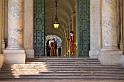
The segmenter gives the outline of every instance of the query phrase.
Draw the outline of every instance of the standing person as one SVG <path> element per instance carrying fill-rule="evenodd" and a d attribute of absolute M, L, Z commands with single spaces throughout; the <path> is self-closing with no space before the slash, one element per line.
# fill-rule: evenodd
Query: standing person
<path fill-rule="evenodd" d="M 46 44 L 46 48 L 47 56 L 50 56 L 50 48 L 49 41 L 51 40 L 48 40 Z"/>
<path fill-rule="evenodd" d="M 53 40 L 50 44 L 50 56 L 55 56 L 55 44 Z"/>
<path fill-rule="evenodd" d="M 57 52 L 56 54 L 57 50 L 57 40 L 56 42 L 55 38 L 53 38 L 55 46 L 54 44 L 55 48 L 54 49 L 55 56 L 57 56 Z"/>

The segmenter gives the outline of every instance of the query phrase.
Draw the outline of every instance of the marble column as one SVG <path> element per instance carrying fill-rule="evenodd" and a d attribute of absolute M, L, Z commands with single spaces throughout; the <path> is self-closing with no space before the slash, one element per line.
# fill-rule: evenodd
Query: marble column
<path fill-rule="evenodd" d="M 101 16 L 100 18 L 101 14 L 100 11 L 101 13 L 101 0 L 90 0 L 90 48 L 89 57 L 92 58 L 98 58 L 99 54 L 100 54 L 101 46 L 101 34 L 102 36 L 101 31 Z"/>
<path fill-rule="evenodd" d="M 34 54 L 33 43 L 33 0 L 24 0 L 24 13 L 25 11 L 24 18 L 25 21 L 24 28 L 25 26 L 24 31 L 24 46 L 26 53 L 27 58 L 34 58 Z"/>
<path fill-rule="evenodd" d="M 25 63 L 25 50 L 23 48 L 23 36 L 24 20 L 24 0 L 8 0 L 8 45 L 6 49 L 5 51 L 4 49 L 4 53 L 6 57 L 6 62 L 9 63 Z"/>
<path fill-rule="evenodd" d="M 102 42 L 103 40 L 102 44 L 101 55 L 100 54 L 99 58 L 102 64 L 109 65 L 115 65 L 120 64 L 120 59 L 122 54 L 122 50 L 121 52 L 118 47 L 118 43 L 117 39 L 118 37 L 117 33 L 117 29 L 120 28 L 118 24 L 118 16 L 119 18 L 118 14 L 119 15 L 117 11 L 118 7 L 118 1 L 120 0 L 102 0 Z"/>

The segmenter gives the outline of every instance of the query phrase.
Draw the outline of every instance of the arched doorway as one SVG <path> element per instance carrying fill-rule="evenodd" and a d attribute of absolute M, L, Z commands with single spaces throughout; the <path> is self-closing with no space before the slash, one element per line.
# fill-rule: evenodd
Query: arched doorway
<path fill-rule="evenodd" d="M 55 56 L 57 57 L 60 56 L 58 57 L 62 56 L 62 42 L 61 38 L 55 35 L 47 35 L 45 38 L 45 56 L 52 56 L 50 57 Z M 54 50 L 53 51 L 53 49 L 54 49 Z"/>
<path fill-rule="evenodd" d="M 35 57 L 40 57 L 45 56 L 45 35 L 53 35 L 52 33 L 54 32 L 55 35 L 60 36 L 63 38 L 67 38 L 63 40 L 68 40 L 68 44 L 64 45 L 70 47 L 70 42 L 69 44 L 70 38 L 70 32 L 73 31 L 74 31 L 75 35 L 73 35 L 77 38 L 75 38 L 75 42 L 77 49 L 76 56 L 81 57 L 87 57 L 89 56 L 90 44 L 90 0 L 57 0 L 61 2 L 59 2 L 58 13 L 58 17 L 60 24 L 60 28 L 58 29 L 54 29 L 54 31 L 51 29 L 53 29 L 52 25 L 54 20 L 55 12 L 55 0 L 34 0 L 34 45 Z M 76 13 L 76 15 L 75 20 L 76 24 L 75 26 L 73 25 L 74 21 L 71 19 L 72 15 L 75 11 Z M 62 54 L 65 55 L 68 51 L 69 53 L 69 49 Z M 75 9 L 76 7 L 76 11 Z"/>

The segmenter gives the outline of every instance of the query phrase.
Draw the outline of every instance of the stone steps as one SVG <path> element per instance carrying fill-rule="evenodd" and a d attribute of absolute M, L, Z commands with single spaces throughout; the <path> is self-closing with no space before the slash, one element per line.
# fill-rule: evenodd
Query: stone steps
<path fill-rule="evenodd" d="M 98 76 L 124 76 L 124 73 L 117 73 L 117 72 L 112 72 L 111 74 L 110 72 L 107 73 L 107 72 L 106 73 L 103 73 L 103 72 L 81 72 L 79 73 L 79 72 L 36 72 L 36 73 L 31 73 L 30 75 L 34 75 L 35 74 L 35 75 L 42 75 L 43 76 L 44 75 L 44 76 L 52 76 L 53 74 L 54 76 L 64 76 L 65 75 L 65 76 L 93 76 L 93 75 L 98 75 Z M 13 72 L 13 73 L 6 73 L 6 75 L 29 75 L 29 73 L 27 72 L 25 73 L 22 71 L 18 73 L 16 71 L 15 73 Z M 2 76 L 5 75 L 4 72 L 3 75 L 1 75 Z M 25 70 L 26 71 L 26 70 Z M 2 73 L 1 73 L 2 74 Z"/>
<path fill-rule="evenodd" d="M 101 65 L 99 61 L 97 59 L 83 58 L 43 58 L 37 59 L 37 58 L 33 60 L 29 59 L 27 60 L 26 64 L 14 64 L 10 66 L 9 64 L 8 66 L 6 65 L 0 72 L 0 79 L 31 79 L 29 78 L 36 79 L 78 79 L 85 80 L 89 79 L 102 80 L 102 79 L 107 80 L 124 80 L 124 68 L 122 66 L 112 65 Z"/>
<path fill-rule="evenodd" d="M 98 59 L 94 58 L 90 58 L 88 57 L 86 58 L 87 57 L 83 58 L 73 57 L 75 58 L 71 57 L 44 57 L 40 58 L 29 58 L 26 60 L 91 60 L 98 61 Z"/>
<path fill-rule="evenodd" d="M 120 78 L 120 76 L 124 78 L 124 74 L 120 73 L 121 74 L 117 73 L 114 73 L 116 74 L 112 73 L 111 74 L 109 73 L 104 74 L 106 73 L 101 74 L 103 73 L 99 74 L 100 73 L 37 73 L 39 74 L 35 73 L 37 74 L 33 73 L 32 75 L 32 73 L 29 75 L 40 76 L 47 76 L 51 77 L 52 76 L 57 76 L 55 77 L 60 76 L 80 76 L 84 77 L 85 76 L 90 76 L 88 77 L 92 76 L 103 76 L 103 78 L 106 76 L 111 76 L 109 77 L 113 76 L 117 76 L 118 77 L 119 76 Z M 15 75 L 13 76 L 19 75 L 23 76 L 21 75 L 26 76 L 30 74 L 26 74 L 22 72 L 22 74 L 18 73 L 11 74 L 7 74 L 4 76 L 10 75 Z M 3 76 L 5 75 L 1 75 Z M 96 77 L 96 78 L 97 78 L 98 77 Z"/>
<path fill-rule="evenodd" d="M 81 64 L 75 65 L 77 64 L 72 64 L 72 66 L 67 66 L 63 64 L 59 65 L 61 64 L 54 64 L 53 66 L 50 64 L 51 65 L 45 64 L 14 64 L 10 66 L 13 68 L 19 67 L 22 68 L 26 68 L 27 67 L 28 68 L 32 67 L 30 68 L 35 67 L 50 67 L 54 68 L 52 67 L 66 67 L 64 68 L 68 67 L 67 68 L 71 67 L 72 68 L 76 66 L 79 68 L 80 67 L 85 67 L 83 68 L 87 67 L 91 68 L 89 67 L 96 68 L 100 68 L 98 67 L 107 68 L 105 67 L 110 68 L 108 67 L 113 68 L 122 68 L 123 70 L 123 67 L 118 65 L 119 66 L 113 65 L 98 65 L 94 64 L 94 66 L 88 65 L 89 64 L 85 65 L 87 64 Z M 29 66 L 30 66 L 31 67 L 29 67 Z"/>
<path fill-rule="evenodd" d="M 74 61 L 79 62 L 100 62 L 96 59 L 86 58 L 33 58 L 35 59 L 30 58 L 30 59 L 25 60 L 28 62 L 34 62 L 32 61 L 37 62 L 76 62 Z"/>
<path fill-rule="evenodd" d="M 1 74 L 0 79 L 11 79 L 15 78 L 24 79 L 32 79 L 30 78 L 35 79 L 84 79 L 82 80 L 86 79 L 89 80 L 87 79 L 93 80 L 91 79 L 100 80 L 98 79 L 102 80 L 100 79 L 104 80 L 102 79 L 106 80 L 110 79 L 108 80 L 124 80 L 124 76 L 118 75 L 64 75 L 66 74 L 62 75 L 56 75 L 58 74 L 54 75 L 44 75 L 46 74 L 40 75 L 22 75 L 14 74 L 12 75 L 2 75 Z"/>
<path fill-rule="evenodd" d="M 93 80 L 88 80 L 84 79 L 86 80 L 78 79 L 60 79 L 62 80 L 58 79 L 46 79 L 48 80 L 44 79 L 40 80 L 42 79 L 35 79 L 29 78 L 31 79 L 26 80 L 28 79 L 11 79 L 5 80 L 5 79 L 1 81 L 0 82 L 124 82 L 124 80 L 98 80 L 92 79 Z"/>
<path fill-rule="evenodd" d="M 94 74 L 100 73 L 101 75 L 101 73 L 106 74 L 124 74 L 124 71 L 119 70 L 117 71 L 113 71 L 105 70 L 107 71 L 102 70 L 98 70 L 92 71 L 93 70 L 89 71 L 90 70 L 86 71 L 62 71 L 64 70 L 58 71 L 55 70 L 51 71 L 43 71 L 40 73 L 81 73 Z M 0 74 L 6 74 L 4 73 L 8 74 L 12 72 L 13 70 L 12 71 L 2 70 L 1 72 L 0 70 Z M 17 69 L 19 71 L 23 71 L 21 72 L 26 71 L 34 71 L 36 69 L 32 70 L 34 69 L 21 69 L 23 70 Z M 39 70 L 40 72 L 40 69 Z"/>
<path fill-rule="evenodd" d="M 64 65 L 63 66 L 61 65 L 56 66 L 58 65 L 52 65 L 54 66 L 50 65 L 46 66 L 39 64 L 16 64 L 18 65 L 14 64 L 14 67 L 13 65 L 11 69 L 6 68 L 2 70 L 27 70 L 25 69 L 29 70 L 33 69 L 32 70 L 36 69 L 37 70 L 42 70 L 46 69 L 44 70 L 55 71 L 98 71 L 96 70 L 100 71 L 104 70 L 102 71 L 108 71 L 106 70 L 111 71 L 124 71 L 124 67 L 123 69 L 120 65 L 119 67 L 117 66 L 106 66 L 100 65 L 102 66 L 98 66 L 90 65 L 92 66 L 86 65 L 88 66 L 84 65 L 79 66 L 71 65 L 73 66 L 69 65 L 70 66 Z"/>
<path fill-rule="evenodd" d="M 62 62 L 64 61 L 59 62 L 55 62 L 51 61 L 52 62 L 26 62 L 26 64 L 96 64 L 101 65 L 100 62 Z"/>

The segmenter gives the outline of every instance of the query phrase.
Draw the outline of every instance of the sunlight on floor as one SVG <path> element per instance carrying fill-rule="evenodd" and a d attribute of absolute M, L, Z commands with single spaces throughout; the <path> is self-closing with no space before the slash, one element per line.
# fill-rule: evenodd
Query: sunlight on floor
<path fill-rule="evenodd" d="M 15 64 L 11 65 L 11 68 L 12 74 L 15 78 L 19 78 L 20 75 L 34 75 L 35 74 L 36 75 L 41 74 L 45 72 L 48 72 L 48 67 L 46 63 L 42 62 L 37 62 L 39 63 L 29 64 Z"/>

